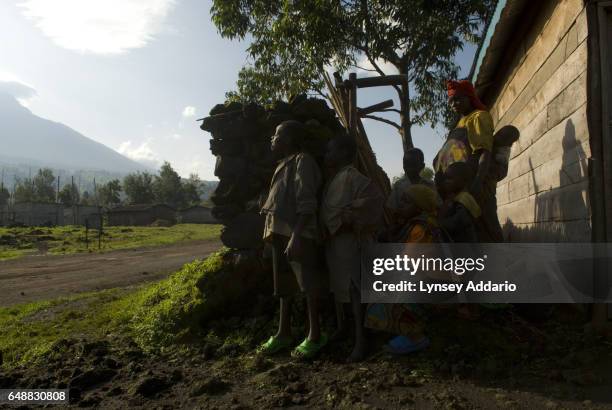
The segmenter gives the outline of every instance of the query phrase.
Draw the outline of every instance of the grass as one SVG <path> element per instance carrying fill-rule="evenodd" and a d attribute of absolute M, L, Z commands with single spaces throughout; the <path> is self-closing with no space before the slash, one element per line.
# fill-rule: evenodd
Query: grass
<path fill-rule="evenodd" d="M 130 337 L 146 351 L 161 351 L 199 331 L 200 318 L 206 309 L 206 297 L 197 285 L 202 279 L 223 269 L 223 249 L 202 261 L 194 261 L 164 280 L 134 289 L 115 289 L 81 294 L 71 297 L 0 308 L 0 351 L 3 357 L 3 367 L 8 369 L 41 360 L 64 340 L 77 338 L 98 339 L 111 335 Z"/>
<path fill-rule="evenodd" d="M 78 226 L 66 226 L 50 228 L 42 227 L 0 228 L 0 260 L 12 259 L 35 254 L 55 254 L 60 255 L 87 252 L 104 252 L 114 250 L 165 245 L 181 242 L 218 238 L 221 230 L 221 225 L 196 224 L 180 224 L 170 227 L 105 227 L 102 236 L 100 249 L 98 249 L 98 231 L 90 229 L 88 235 L 89 244 L 87 244 L 85 228 Z"/>

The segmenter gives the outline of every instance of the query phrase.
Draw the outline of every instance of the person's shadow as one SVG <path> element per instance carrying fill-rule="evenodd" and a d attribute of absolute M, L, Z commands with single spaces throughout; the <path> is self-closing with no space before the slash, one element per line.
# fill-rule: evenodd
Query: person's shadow
<path fill-rule="evenodd" d="M 539 167 L 545 167 L 547 162 L 538 165 L 534 168 L 532 159 L 529 157 L 529 166 L 533 191 L 536 197 L 533 212 L 533 223 L 526 227 L 516 226 L 509 217 L 504 224 L 504 235 L 508 242 L 585 242 L 591 241 L 591 231 L 588 200 L 588 167 L 586 155 L 579 140 L 577 139 L 575 127 L 572 120 L 568 119 L 565 125 L 565 131 L 561 142 L 562 146 L 562 157 L 557 180 L 552 180 L 552 186 L 544 191 L 540 179 L 535 177 Z M 540 173 L 541 178 L 546 178 L 546 174 Z"/>

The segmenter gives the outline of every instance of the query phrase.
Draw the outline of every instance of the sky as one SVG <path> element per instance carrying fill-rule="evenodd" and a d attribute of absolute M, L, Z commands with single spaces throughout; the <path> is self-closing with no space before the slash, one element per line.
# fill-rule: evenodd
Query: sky
<path fill-rule="evenodd" d="M 22 90 L 17 97 L 36 115 L 68 125 L 79 132 L 135 160 L 155 168 L 167 160 L 184 178 L 195 172 L 204 180 L 214 180 L 215 159 L 209 150 L 210 135 L 200 130 L 196 119 L 205 116 L 214 105 L 224 101 L 225 92 L 233 89 L 240 68 L 247 62 L 246 43 L 221 38 L 210 19 L 210 0 L 2 0 L 0 7 L 0 82 L 11 82 L 14 89 Z M 395 128 L 366 119 L 365 127 L 380 164 L 391 177 L 401 175 L 401 140 Z M 428 165 L 442 143 L 442 130 L 413 127 L 413 144 L 423 150 Z M 395 97 L 393 89 L 387 87 L 359 91 L 358 106 L 365 106 Z M 456 57 L 464 77 L 468 74 L 476 47 L 468 46 Z M 17 82 L 25 87 L 14 87 Z"/>

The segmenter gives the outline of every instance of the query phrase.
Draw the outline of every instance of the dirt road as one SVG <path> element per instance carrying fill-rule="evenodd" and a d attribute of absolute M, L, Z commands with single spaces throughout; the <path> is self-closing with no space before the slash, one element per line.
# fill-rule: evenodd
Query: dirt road
<path fill-rule="evenodd" d="M 71 295 L 80 292 L 127 286 L 147 281 L 157 280 L 178 269 L 185 264 L 199 258 L 203 258 L 222 247 L 219 239 L 184 243 L 161 247 L 114 251 L 100 254 L 98 253 L 61 256 L 33 256 L 14 260 L 0 261 L 0 306 L 4 306 Z"/>

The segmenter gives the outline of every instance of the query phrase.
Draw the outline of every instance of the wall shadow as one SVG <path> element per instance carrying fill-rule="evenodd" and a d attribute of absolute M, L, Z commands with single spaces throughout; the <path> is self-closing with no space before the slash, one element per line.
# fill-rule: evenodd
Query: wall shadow
<path fill-rule="evenodd" d="M 583 176 L 588 176 L 588 164 L 586 156 L 581 144 L 577 138 L 574 123 L 570 118 L 565 125 L 565 131 L 561 142 L 563 150 L 561 167 L 558 172 L 561 188 L 552 188 L 548 190 L 542 190 L 535 178 L 534 169 L 531 159 L 529 160 L 532 188 L 537 193 L 532 217 L 535 223 L 525 226 L 521 224 L 515 224 L 509 217 L 503 224 L 504 237 L 507 242 L 586 242 L 591 240 L 590 214 L 588 200 L 588 179 Z M 587 191 L 587 200 L 583 195 L 580 184 L 584 184 Z"/>

